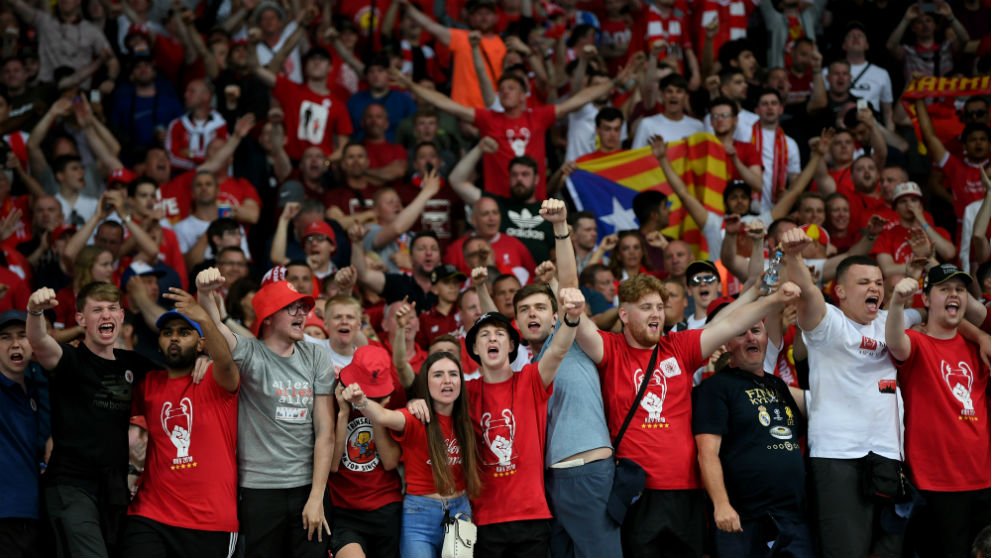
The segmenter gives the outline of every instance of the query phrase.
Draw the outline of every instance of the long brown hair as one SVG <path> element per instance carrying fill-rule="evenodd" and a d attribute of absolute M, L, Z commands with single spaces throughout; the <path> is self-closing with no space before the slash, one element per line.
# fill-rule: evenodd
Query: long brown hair
<path fill-rule="evenodd" d="M 452 427 L 460 449 L 467 493 L 470 499 L 477 498 L 481 490 L 481 480 L 478 469 L 478 451 L 475 436 L 468 409 L 468 400 L 463 372 L 457 357 L 449 352 L 438 352 L 428 356 L 416 377 L 414 387 L 415 396 L 424 399 L 427 403 L 431 419 L 426 427 L 428 446 L 434 483 L 439 494 L 446 495 L 455 491 L 456 482 L 449 462 L 448 447 L 445 443 L 434 408 L 434 401 L 431 396 L 428 383 L 429 375 L 428 370 L 438 361 L 447 359 L 453 362 L 458 368 L 461 385 L 459 396 L 454 403 L 451 417 Z"/>
<path fill-rule="evenodd" d="M 645 243 L 640 235 L 639 231 L 635 229 L 618 231 L 618 241 L 616 246 L 610 256 L 609 268 L 617 280 L 623 280 L 623 273 L 624 269 L 620 255 L 620 246 L 623 240 L 628 237 L 632 237 L 636 239 L 640 246 L 642 254 L 641 255 L 640 266 L 647 270 L 653 269 L 647 256 L 647 248 Z"/>

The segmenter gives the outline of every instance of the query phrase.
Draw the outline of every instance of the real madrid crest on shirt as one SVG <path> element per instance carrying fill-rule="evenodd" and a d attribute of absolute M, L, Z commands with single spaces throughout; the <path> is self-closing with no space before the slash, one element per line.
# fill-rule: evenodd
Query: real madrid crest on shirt
<path fill-rule="evenodd" d="M 758 417 L 759 422 L 763 426 L 769 426 L 771 422 L 771 418 L 765 406 L 762 405 L 758 407 L 759 412 Z"/>

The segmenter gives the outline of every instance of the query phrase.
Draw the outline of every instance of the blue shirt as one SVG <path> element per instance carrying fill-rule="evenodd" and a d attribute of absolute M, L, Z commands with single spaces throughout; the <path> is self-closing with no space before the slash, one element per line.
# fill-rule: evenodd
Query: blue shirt
<path fill-rule="evenodd" d="M 39 409 L 37 391 L 30 381 L 26 381 L 27 392 L 18 384 L 0 373 L 0 461 L 3 465 L 3 472 L 0 476 L 0 518 L 39 518 L 39 463 L 37 447 L 39 432 Z"/>
<path fill-rule="evenodd" d="M 579 347 L 574 341 L 559 367 L 554 380 L 554 390 L 548 402 L 547 443 L 545 458 L 546 468 L 573 455 L 594 449 L 612 446 L 606 421 L 598 371 L 594 363 Z M 562 326 L 560 320 L 551 335 L 546 340 L 539 354 L 534 357 L 533 362 L 538 362 L 550 345 L 554 335 Z"/>
<path fill-rule="evenodd" d="M 417 104 L 407 92 L 389 91 L 384 97 L 378 98 L 373 97 L 370 90 L 362 90 L 352 95 L 347 102 L 346 106 L 354 129 L 353 140 L 362 141 L 365 137 L 365 131 L 362 127 L 362 117 L 368 105 L 374 102 L 383 106 L 386 110 L 389 122 L 389 126 L 386 132 L 386 141 L 396 144 L 396 129 L 401 121 L 413 115 L 417 110 Z"/>

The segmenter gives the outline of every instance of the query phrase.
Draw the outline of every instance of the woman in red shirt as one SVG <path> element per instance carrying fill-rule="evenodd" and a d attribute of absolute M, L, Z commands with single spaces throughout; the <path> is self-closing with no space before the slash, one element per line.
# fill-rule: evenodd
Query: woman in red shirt
<path fill-rule="evenodd" d="M 449 352 L 431 354 L 424 363 L 414 382 L 414 393 L 427 403 L 428 421 L 424 425 L 406 409 L 388 410 L 366 397 L 357 383 L 346 387 L 343 397 L 375 424 L 387 427 L 401 446 L 406 475 L 407 491 L 404 499 L 400 555 L 406 557 L 435 557 L 440 555 L 445 529 L 443 520 L 458 513 L 471 516 L 469 500 L 478 496 L 481 486 L 477 463 L 476 441 L 468 411 L 467 396 L 462 393 L 463 375 L 457 358 Z"/>

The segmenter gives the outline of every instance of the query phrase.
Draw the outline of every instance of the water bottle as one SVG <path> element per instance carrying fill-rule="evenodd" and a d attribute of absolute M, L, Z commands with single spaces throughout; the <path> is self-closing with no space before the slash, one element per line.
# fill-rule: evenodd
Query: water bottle
<path fill-rule="evenodd" d="M 770 262 L 768 269 L 764 275 L 760 289 L 763 294 L 765 295 L 769 294 L 777 282 L 783 253 L 781 250 L 776 250 Z"/>

